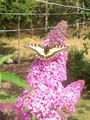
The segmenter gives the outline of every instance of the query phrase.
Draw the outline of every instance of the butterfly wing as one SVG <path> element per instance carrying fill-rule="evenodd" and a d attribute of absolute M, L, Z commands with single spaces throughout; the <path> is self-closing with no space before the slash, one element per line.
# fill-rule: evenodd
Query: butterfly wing
<path fill-rule="evenodd" d="M 41 45 L 35 44 L 26 44 L 24 47 L 28 48 L 29 50 L 29 48 L 33 50 L 40 56 L 45 56 L 44 49 Z"/>
<path fill-rule="evenodd" d="M 59 52 L 65 49 L 67 49 L 67 46 L 54 46 L 50 48 L 48 54 L 45 55 L 46 58 L 49 58 L 53 56 L 54 54 Z"/>

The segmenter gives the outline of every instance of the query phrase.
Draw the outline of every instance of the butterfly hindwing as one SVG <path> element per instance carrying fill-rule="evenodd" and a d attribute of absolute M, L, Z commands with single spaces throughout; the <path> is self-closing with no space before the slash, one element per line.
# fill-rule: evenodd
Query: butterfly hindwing
<path fill-rule="evenodd" d="M 47 59 L 52 57 L 53 55 L 54 57 L 54 54 L 59 52 L 63 50 L 63 49 L 67 49 L 67 46 L 58 46 L 60 45 L 56 46 L 43 46 L 36 44 L 26 44 L 24 47 L 28 48 L 29 50 L 29 48 L 35 51 L 41 59 Z"/>

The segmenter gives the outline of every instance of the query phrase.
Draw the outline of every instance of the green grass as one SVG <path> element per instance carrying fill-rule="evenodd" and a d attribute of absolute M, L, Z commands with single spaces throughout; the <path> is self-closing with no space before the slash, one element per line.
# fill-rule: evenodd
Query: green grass
<path fill-rule="evenodd" d="M 89 98 L 87 99 L 81 98 L 78 102 L 76 106 L 75 111 L 68 119 L 69 120 L 90 120 L 90 99 Z"/>
<path fill-rule="evenodd" d="M 17 98 L 15 96 L 13 96 L 11 98 L 5 98 L 6 96 L 0 96 L 0 97 L 2 97 L 2 98 L 0 98 L 0 103 L 15 103 Z M 2 99 L 3 98 L 3 99 Z"/>
<path fill-rule="evenodd" d="M 3 91 L 1 91 L 0 94 L 0 103 L 4 103 L 8 102 L 11 103 L 15 103 L 17 98 L 17 97 L 7 93 Z"/>

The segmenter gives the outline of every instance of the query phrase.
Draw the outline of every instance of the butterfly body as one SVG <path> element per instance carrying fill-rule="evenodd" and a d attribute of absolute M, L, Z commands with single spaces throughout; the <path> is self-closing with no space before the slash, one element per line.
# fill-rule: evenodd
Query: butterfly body
<path fill-rule="evenodd" d="M 40 58 L 46 60 L 44 59 L 48 59 L 55 55 L 57 53 L 61 51 L 62 51 L 62 50 L 67 48 L 67 46 L 58 46 L 60 45 L 52 46 L 47 46 L 49 45 L 45 46 L 42 46 L 38 44 L 27 44 L 23 47 L 34 50 Z"/>

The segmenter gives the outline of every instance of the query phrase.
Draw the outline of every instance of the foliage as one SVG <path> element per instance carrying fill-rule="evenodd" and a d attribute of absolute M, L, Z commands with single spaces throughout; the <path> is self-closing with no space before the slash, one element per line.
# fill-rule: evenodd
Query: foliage
<path fill-rule="evenodd" d="M 35 2 L 35 0 L 21 0 L 23 1 L 19 0 L 12 0 L 14 1 L 8 0 L 1 0 L 0 3 L 0 12 L 3 13 L 30 13 L 35 12 L 35 8 L 37 5 Z M 1 14 L 0 21 L 0 22 L 1 29 L 11 29 L 9 28 L 15 29 L 17 28 L 18 20 L 19 15 L 18 17 L 18 15 L 10 14 L 11 15 L 5 14 Z M 27 26 L 27 22 L 30 27 L 29 23 L 30 25 L 31 23 L 31 19 L 29 15 L 22 15 L 24 16 L 20 15 L 20 17 L 21 27 L 25 27 L 26 24 Z M 29 18 L 29 22 L 28 20 Z"/>
<path fill-rule="evenodd" d="M 79 8 L 78 13 L 82 13 L 78 15 L 73 15 L 73 16 L 69 18 L 69 20 L 70 24 L 72 21 L 72 23 L 75 22 L 73 23 L 78 22 L 75 20 L 78 20 L 79 23 L 82 23 L 82 21 L 87 23 L 83 24 L 83 25 L 87 27 L 87 30 L 89 26 L 90 28 L 89 18 L 90 20 L 90 10 L 80 10 Z M 88 0 L 79 0 L 78 2 L 79 6 L 83 8 L 90 9 L 90 1 Z M 90 41 L 90 31 L 87 32 L 89 33 L 84 33 L 83 36 L 84 41 L 85 39 L 89 39 Z M 76 37 L 78 33 L 78 38 L 82 37 L 81 36 L 80 34 L 81 32 L 80 27 L 78 31 L 77 29 L 76 32 L 74 34 Z"/>
<path fill-rule="evenodd" d="M 84 34 L 84 36 L 83 40 L 89 39 L 90 41 L 90 31 L 88 34 Z"/>
<path fill-rule="evenodd" d="M 38 2 L 35 0 L 21 0 L 23 1 L 19 0 L 1 0 L 0 3 L 0 12 L 2 13 L 20 13 L 18 12 L 23 13 L 46 13 L 46 4 L 42 3 L 43 2 Z M 81 21 L 82 21 L 84 17 L 87 21 L 90 16 L 90 12 L 88 11 L 79 10 L 79 13 L 83 13 L 78 15 L 77 14 L 73 14 L 77 12 L 77 9 L 70 8 L 60 7 L 56 5 L 48 5 L 48 13 L 60 13 L 62 14 L 63 15 L 48 15 L 48 26 L 53 26 L 55 25 L 63 19 L 68 21 L 69 24 L 71 24 L 75 23 L 78 18 L 80 22 Z M 44 23 L 45 17 L 46 16 L 38 15 L 29 15 L 25 14 L 27 15 L 20 15 L 20 24 L 21 24 L 20 26 L 22 29 L 27 28 L 40 27 L 44 27 L 45 25 L 45 21 Z M 12 15 L 5 14 L 1 14 L 0 21 L 1 30 L 2 29 L 16 29 L 17 27 L 19 14 L 18 15 L 10 14 Z M 68 5 L 76 6 L 76 1 L 71 0 L 67 1 L 69 0 L 48 0 L 48 2 L 61 4 Z M 90 8 L 89 0 L 85 1 L 87 0 L 79 0 L 79 3 L 80 7 L 83 7 L 83 3 L 84 1 L 85 8 Z M 64 15 L 61 13 L 72 13 L 72 14 L 65 15 Z M 54 20 L 53 18 L 54 16 Z"/>
<path fill-rule="evenodd" d="M 10 103 L 2 103 L 4 104 L 0 104 L 0 119 L 13 119 L 22 120 L 22 117 L 20 113 L 18 112 L 20 112 L 16 107 L 15 109 L 15 105 Z M 27 84 L 22 80 L 24 79 L 22 79 L 18 76 L 14 74 L 7 72 L 0 72 L 0 82 L 2 82 L 2 80 L 14 83 L 18 86 L 21 87 L 25 88 L 29 90 L 31 89 L 27 86 Z M 0 58 L 0 65 L 6 60 L 9 58 L 14 56 L 16 54 L 11 54 Z M 31 120 L 35 120 L 35 115 L 33 115 L 31 119 Z"/>
<path fill-rule="evenodd" d="M 28 89 L 29 89 L 29 88 L 23 80 L 24 79 L 22 79 L 18 76 L 14 74 L 7 72 L 0 72 L 0 78 L 1 82 L 2 80 L 14 83 L 15 84 L 20 87 L 22 87 Z"/>
<path fill-rule="evenodd" d="M 20 87 L 24 87 L 23 88 L 29 89 L 29 87 L 27 85 L 23 80 L 24 79 L 22 79 L 18 76 L 14 74 L 7 72 L 0 72 L 0 82 L 2 82 L 2 80 L 7 81 L 14 83 Z M 15 55 L 16 54 L 9 54 L 11 55 L 5 56 L 0 58 L 0 65 L 6 60 L 11 57 Z"/>
<path fill-rule="evenodd" d="M 16 54 L 11 54 L 0 58 L 0 65 L 6 60 L 9 58 L 14 56 Z"/>
<path fill-rule="evenodd" d="M 68 59 L 67 64 L 69 73 L 75 78 L 78 79 L 84 79 L 86 82 L 86 86 L 89 87 L 90 85 L 90 76 L 89 78 L 90 74 L 90 63 L 86 60 L 85 59 L 84 55 L 88 52 L 84 50 L 78 50 L 77 47 L 73 46 L 72 46 L 68 53 Z"/>

